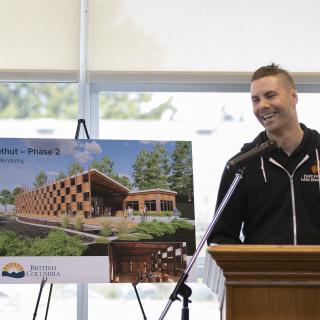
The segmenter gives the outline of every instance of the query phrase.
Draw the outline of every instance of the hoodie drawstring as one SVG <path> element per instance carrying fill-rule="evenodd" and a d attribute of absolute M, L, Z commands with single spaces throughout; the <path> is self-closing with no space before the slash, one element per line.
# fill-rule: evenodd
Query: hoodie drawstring
<path fill-rule="evenodd" d="M 320 166 L 319 153 L 317 147 L 316 149 L 316 153 L 317 169 L 318 175 L 319 191 L 319 195 L 320 193 Z"/>
<path fill-rule="evenodd" d="M 265 183 L 267 183 L 267 180 L 264 166 L 264 162 L 263 157 L 260 157 L 261 163 L 261 168 Z M 319 161 L 318 164 L 319 166 Z M 319 187 L 320 189 L 320 184 Z"/>

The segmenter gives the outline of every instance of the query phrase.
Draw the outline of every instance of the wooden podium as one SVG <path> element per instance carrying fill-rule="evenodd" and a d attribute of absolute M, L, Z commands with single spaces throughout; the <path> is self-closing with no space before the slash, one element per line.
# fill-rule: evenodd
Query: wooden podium
<path fill-rule="evenodd" d="M 295 246 L 285 245 L 215 245 L 208 248 L 209 253 L 223 271 L 225 279 L 225 297 L 222 315 L 222 319 L 233 320 L 248 320 L 252 319 L 259 320 L 311 320 L 320 319 L 320 246 L 311 246 L 299 245 Z"/>

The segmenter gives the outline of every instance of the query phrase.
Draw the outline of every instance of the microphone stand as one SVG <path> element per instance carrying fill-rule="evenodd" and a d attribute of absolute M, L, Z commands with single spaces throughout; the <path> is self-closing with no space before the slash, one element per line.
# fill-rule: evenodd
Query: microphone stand
<path fill-rule="evenodd" d="M 203 246 L 206 242 L 213 229 L 217 222 L 221 214 L 233 193 L 240 180 L 243 176 L 244 168 L 239 168 L 228 190 L 218 208 L 207 230 L 195 252 L 186 268 L 182 274 L 175 288 L 169 298 L 169 300 L 162 313 L 159 320 L 163 320 L 172 304 L 176 300 L 182 301 L 178 296 L 179 294 L 182 298 L 183 296 L 182 320 L 189 320 L 189 315 L 188 302 L 192 302 L 188 298 L 191 296 L 192 292 L 191 288 L 186 285 L 185 282 L 193 265 Z"/>
<path fill-rule="evenodd" d="M 135 293 L 137 297 L 141 311 L 143 315 L 143 319 L 146 320 L 147 320 L 147 318 L 144 311 L 139 295 L 137 290 L 136 287 L 143 279 L 143 276 L 139 276 L 138 280 L 136 282 L 132 283 L 132 285 L 135 291 Z"/>
<path fill-rule="evenodd" d="M 47 280 L 47 278 L 43 278 L 40 284 L 40 288 L 36 304 L 35 310 L 33 316 L 33 320 L 35 320 L 37 315 L 37 312 L 41 296 L 43 288 Z"/>

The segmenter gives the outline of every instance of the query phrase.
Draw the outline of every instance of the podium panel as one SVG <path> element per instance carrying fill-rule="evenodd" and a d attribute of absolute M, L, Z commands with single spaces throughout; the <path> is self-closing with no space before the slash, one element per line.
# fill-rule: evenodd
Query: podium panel
<path fill-rule="evenodd" d="M 252 245 L 219 245 L 209 247 L 208 252 L 222 270 L 225 278 L 225 296 L 222 319 L 231 320 L 248 320 L 252 319 L 267 320 L 309 320 L 320 319 L 320 246 L 316 246 Z"/>

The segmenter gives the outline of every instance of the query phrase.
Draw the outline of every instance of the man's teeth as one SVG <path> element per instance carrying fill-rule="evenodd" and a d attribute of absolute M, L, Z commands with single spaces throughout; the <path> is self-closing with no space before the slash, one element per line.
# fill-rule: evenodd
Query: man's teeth
<path fill-rule="evenodd" d="M 273 117 L 275 113 L 270 113 L 272 114 L 265 115 L 261 118 L 263 118 L 263 120 L 267 120 Z"/>

